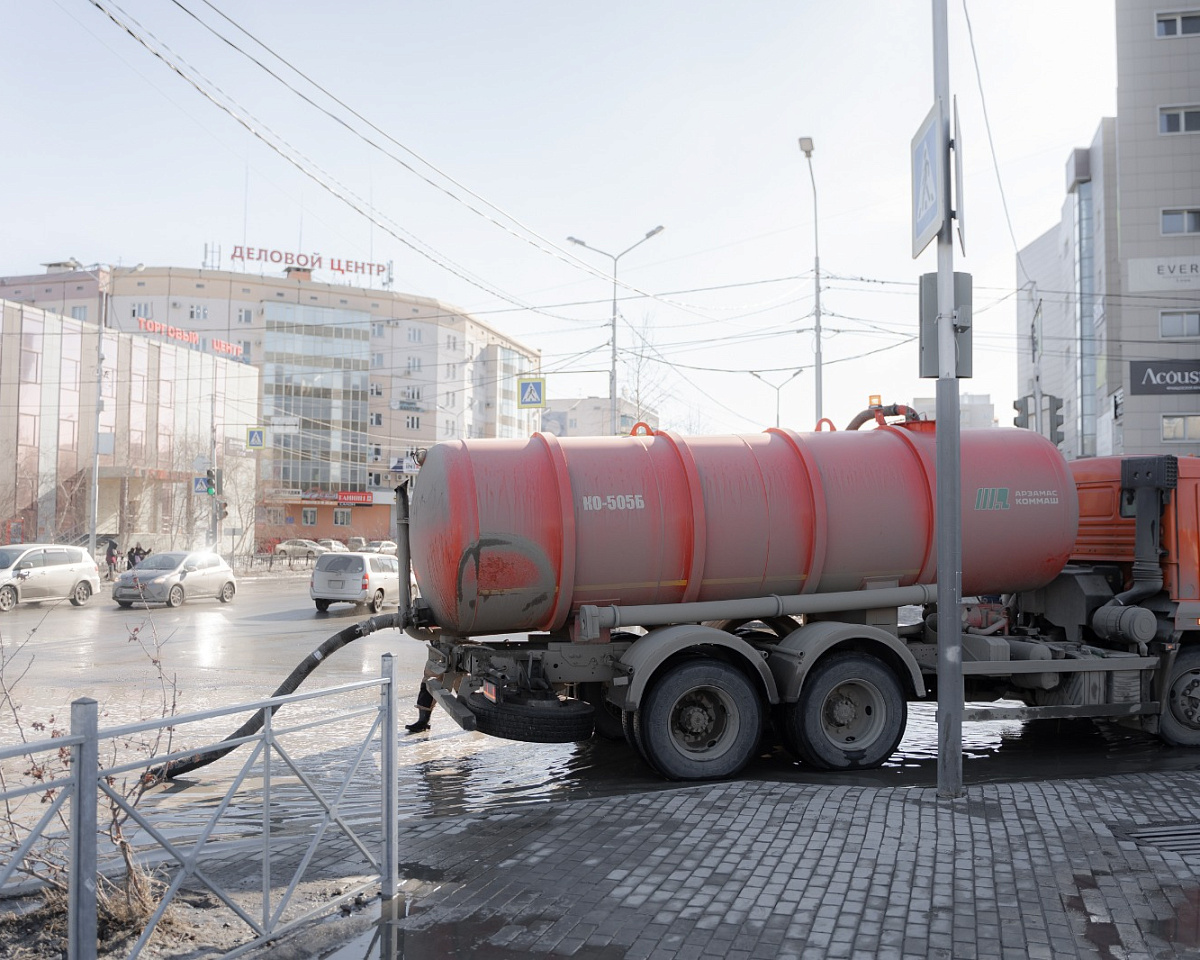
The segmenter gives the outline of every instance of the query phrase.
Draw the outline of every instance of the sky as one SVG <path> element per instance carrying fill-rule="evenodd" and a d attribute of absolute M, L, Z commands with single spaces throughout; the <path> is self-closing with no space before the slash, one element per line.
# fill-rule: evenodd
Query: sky
<path fill-rule="evenodd" d="M 665 229 L 619 259 L 618 389 L 658 410 L 662 425 L 686 433 L 753 432 L 774 425 L 814 428 L 814 259 L 820 259 L 824 414 L 841 428 L 877 394 L 888 404 L 934 396 L 935 381 L 918 378 L 917 280 L 937 268 L 935 245 L 912 259 L 910 142 L 933 104 L 932 6 L 929 0 L 751 0 L 610 0 L 606 3 L 364 0 L 346 5 L 295 0 L 47 0 L 10 9 L 0 81 L 7 92 L 0 180 L 7 185 L 0 274 L 31 274 L 50 261 L 201 267 L 207 247 L 220 250 L 222 269 L 244 269 L 232 256 L 238 245 L 394 265 L 393 290 L 441 299 L 541 352 L 549 397 L 608 396 L 613 261 L 566 240 L 573 236 L 610 255 L 622 253 L 660 224 Z M 1016 386 L 1016 251 L 1059 222 L 1069 151 L 1090 144 L 1101 118 L 1116 113 L 1114 0 L 949 0 L 950 81 L 962 126 L 966 254 L 955 244 L 955 269 L 974 275 L 974 378 L 959 381 L 960 394 L 990 394 L 1000 424 L 1010 424 Z M 811 173 L 797 142 L 802 135 L 814 139 Z M 324 268 L 313 279 L 362 283 Z"/>

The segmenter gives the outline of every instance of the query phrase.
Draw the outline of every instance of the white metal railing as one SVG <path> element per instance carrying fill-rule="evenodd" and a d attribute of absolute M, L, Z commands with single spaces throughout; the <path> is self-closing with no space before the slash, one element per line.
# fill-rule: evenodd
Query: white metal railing
<path fill-rule="evenodd" d="M 253 937 L 224 956 L 233 957 L 326 912 L 378 883 L 383 900 L 394 898 L 399 887 L 397 847 L 397 723 L 394 656 L 384 654 L 379 678 L 180 716 L 172 716 L 99 730 L 97 702 L 86 697 L 71 704 L 71 730 L 68 736 L 0 748 L 0 763 L 71 751 L 67 775 L 2 791 L 0 800 L 8 811 L 19 798 L 40 795 L 49 801 L 37 821 L 19 828 L 9 816 L 10 834 L 0 846 L 0 897 L 20 893 L 12 878 L 33 875 L 26 863 L 40 843 L 66 842 L 67 848 L 69 960 L 94 960 L 97 954 L 97 893 L 103 836 L 98 829 L 98 802 L 100 798 L 138 827 L 136 855 L 143 864 L 160 858 L 156 869 L 170 873 L 166 889 L 127 958 L 137 958 L 177 894 L 189 881 L 202 884 L 247 926 Z M 151 793 L 134 803 L 113 785 L 124 774 L 146 775 L 152 769 L 202 753 L 239 745 L 251 750 L 224 794 L 192 838 L 179 839 L 177 829 L 165 829 Z M 232 890 L 225 889 L 204 864 L 222 856 L 213 835 L 234 799 L 253 800 L 256 794 L 262 803 L 260 849 L 262 866 L 261 909 L 257 917 Z M 292 899 L 323 840 L 335 825 L 363 856 L 375 873 L 318 908 L 299 915 L 287 915 Z M 122 742 L 141 733 L 175 731 L 184 726 L 248 713 L 261 710 L 263 723 L 258 733 L 100 767 L 101 744 Z M 312 798 L 321 812 L 306 841 L 286 889 L 276 897 L 272 882 L 272 839 L 283 833 L 272 820 L 272 793 L 284 777 Z M 358 718 L 371 718 L 363 739 L 343 746 L 349 761 L 333 791 L 323 790 L 312 773 L 282 740 L 298 734 L 310 737 L 312 731 Z M 341 808 L 374 745 L 378 744 L 380 834 L 373 849 Z M 308 701 L 330 708 L 333 698 L 378 686 L 379 704 L 339 710 L 302 723 L 276 726 L 278 708 Z M 66 838 L 52 831 L 68 801 L 71 814 Z M 243 791 L 246 780 L 257 773 L 262 787 Z M 292 833 L 293 849 L 302 841 Z"/>

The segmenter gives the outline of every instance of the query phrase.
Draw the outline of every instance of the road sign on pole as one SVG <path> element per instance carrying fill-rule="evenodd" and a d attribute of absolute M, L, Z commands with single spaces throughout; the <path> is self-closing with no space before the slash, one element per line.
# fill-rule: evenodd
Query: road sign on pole
<path fill-rule="evenodd" d="M 545 388 L 545 378 L 518 378 L 518 408 L 522 409 L 537 408 L 542 408 L 546 407 Z"/>
<path fill-rule="evenodd" d="M 940 232 L 946 219 L 945 198 L 945 165 L 946 156 L 940 99 L 931 110 L 913 138 L 911 147 L 912 165 L 913 255 L 914 260 Z"/>

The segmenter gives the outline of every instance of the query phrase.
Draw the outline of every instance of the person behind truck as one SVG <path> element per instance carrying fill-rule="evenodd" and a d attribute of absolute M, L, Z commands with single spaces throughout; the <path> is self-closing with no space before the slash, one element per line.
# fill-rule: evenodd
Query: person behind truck
<path fill-rule="evenodd" d="M 418 733 L 426 731 L 430 728 L 430 720 L 433 709 L 436 703 L 426 681 L 432 678 L 440 679 L 444 674 L 448 664 L 444 657 L 437 651 L 431 647 L 416 700 L 416 705 L 418 712 L 418 719 L 413 723 L 406 725 L 405 729 L 410 733 Z"/>

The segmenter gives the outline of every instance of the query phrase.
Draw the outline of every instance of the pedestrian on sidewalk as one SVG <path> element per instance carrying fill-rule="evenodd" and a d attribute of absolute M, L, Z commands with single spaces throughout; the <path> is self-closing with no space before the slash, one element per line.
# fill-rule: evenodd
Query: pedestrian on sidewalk
<path fill-rule="evenodd" d="M 107 570 L 107 579 L 110 581 L 115 579 L 118 554 L 118 548 L 116 542 L 110 539 L 106 550 L 105 559 Z"/>
<path fill-rule="evenodd" d="M 430 720 L 433 709 L 436 703 L 426 681 L 433 678 L 440 679 L 444 676 L 448 663 L 441 653 L 430 646 L 427 662 L 425 666 L 423 679 L 420 685 L 416 701 L 418 717 L 414 723 L 406 725 L 405 729 L 410 733 L 418 733 L 426 731 L 430 728 Z"/>

